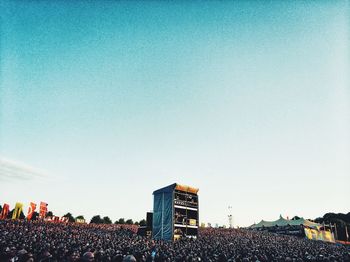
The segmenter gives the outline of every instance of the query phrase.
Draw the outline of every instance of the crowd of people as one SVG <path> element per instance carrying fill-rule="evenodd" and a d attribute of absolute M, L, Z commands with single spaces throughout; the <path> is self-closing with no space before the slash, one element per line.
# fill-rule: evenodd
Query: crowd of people
<path fill-rule="evenodd" d="M 111 225 L 78 224 L 74 223 L 67 224 L 36 221 L 12 220 L 0 220 L 0 261 L 23 261 L 27 262 L 34 261 L 142 261 L 253 261 L 350 261 L 350 250 L 349 246 L 309 240 L 300 237 L 279 235 L 266 232 L 259 232 L 243 229 L 215 229 L 211 228 L 201 229 L 197 239 L 184 239 L 173 242 L 161 241 L 139 236 L 135 232 L 135 228 Z"/>

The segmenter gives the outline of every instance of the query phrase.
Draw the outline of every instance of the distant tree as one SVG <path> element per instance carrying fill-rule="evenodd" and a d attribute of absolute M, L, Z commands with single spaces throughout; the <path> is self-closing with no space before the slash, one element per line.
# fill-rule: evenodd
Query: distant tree
<path fill-rule="evenodd" d="M 75 220 L 72 214 L 68 212 L 68 213 L 63 216 L 63 217 L 67 217 L 69 222 L 75 222 Z"/>
<path fill-rule="evenodd" d="M 48 211 L 46 215 L 46 217 L 53 217 L 53 212 L 52 211 Z"/>
<path fill-rule="evenodd" d="M 77 219 L 84 219 L 85 220 L 84 216 L 82 215 L 80 215 L 75 218 Z"/>
<path fill-rule="evenodd" d="M 135 220 L 134 225 L 138 225 L 137 226 L 140 224 L 138 223 L 140 222 L 136 221 Z"/>
<path fill-rule="evenodd" d="M 9 211 L 7 218 L 10 219 L 11 219 L 14 211 L 14 209 L 13 209 Z"/>
<path fill-rule="evenodd" d="M 24 216 L 23 209 L 20 214 L 20 218 L 19 216 L 20 219 L 25 219 L 25 214 Z"/>
<path fill-rule="evenodd" d="M 299 220 L 301 218 L 299 216 L 295 216 L 290 220 Z"/>
<path fill-rule="evenodd" d="M 147 224 L 146 220 L 145 219 L 141 219 L 143 220 L 140 220 L 139 225 L 142 226 L 146 226 Z"/>
<path fill-rule="evenodd" d="M 340 220 L 344 221 L 346 223 L 350 224 L 350 213 L 346 214 L 340 213 L 334 214 L 336 213 L 326 213 L 323 217 L 323 218 L 325 221 Z"/>
<path fill-rule="evenodd" d="M 31 220 L 37 220 L 39 216 L 39 213 L 38 212 L 34 212 L 32 216 Z"/>
<path fill-rule="evenodd" d="M 118 224 L 125 224 L 125 219 L 124 218 L 120 218 L 118 221 Z"/>
<path fill-rule="evenodd" d="M 129 225 L 132 225 L 133 224 L 133 220 L 131 219 L 127 219 L 125 223 Z"/>
<path fill-rule="evenodd" d="M 324 220 L 323 217 L 319 217 L 315 219 L 314 222 L 319 223 L 323 223 Z"/>
<path fill-rule="evenodd" d="M 0 204 L 0 214 L 2 210 L 2 206 Z"/>
<path fill-rule="evenodd" d="M 102 217 L 101 219 L 100 215 L 96 215 L 92 217 L 90 223 L 95 224 L 102 224 L 103 222 Z"/>
<path fill-rule="evenodd" d="M 112 224 L 112 223 L 111 219 L 107 216 L 103 217 L 103 223 L 106 224 Z"/>
<path fill-rule="evenodd" d="M 333 213 L 327 213 L 323 216 L 323 220 L 326 221 L 333 221 L 333 220 L 338 218 L 337 214 Z"/>

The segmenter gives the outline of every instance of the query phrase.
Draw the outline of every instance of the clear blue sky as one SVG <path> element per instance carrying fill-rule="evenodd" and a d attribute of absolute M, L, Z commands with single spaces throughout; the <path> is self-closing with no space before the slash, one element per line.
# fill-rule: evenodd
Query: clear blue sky
<path fill-rule="evenodd" d="M 231 204 L 235 224 L 245 226 L 261 219 L 274 220 L 280 215 L 314 218 L 328 212 L 349 212 L 350 154 L 349 25 L 349 1 L 189 1 L 115 1 L 2 1 L 0 5 L 1 22 L 0 27 L 0 155 L 2 159 L 41 170 L 43 177 L 7 177 L 5 168 L 0 169 L 0 204 L 46 200 L 55 214 L 62 215 L 67 211 L 90 218 L 94 214 L 108 215 L 114 220 L 121 217 L 140 219 L 152 208 L 152 191 L 177 181 L 200 188 L 201 222 L 227 223 L 227 207 Z"/>

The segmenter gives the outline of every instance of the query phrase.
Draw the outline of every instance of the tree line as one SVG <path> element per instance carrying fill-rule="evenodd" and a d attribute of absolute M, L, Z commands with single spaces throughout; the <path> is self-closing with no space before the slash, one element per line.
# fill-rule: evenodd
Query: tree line
<path fill-rule="evenodd" d="M 128 219 L 120 218 L 114 222 L 114 224 L 120 224 L 133 225 L 146 226 L 146 221 L 147 220 L 143 219 L 139 221 L 135 221 L 135 223 L 132 219 Z M 100 215 L 96 215 L 91 218 L 90 223 L 99 224 L 111 224 L 113 223 L 110 218 L 107 216 L 101 218 L 101 216 Z"/>

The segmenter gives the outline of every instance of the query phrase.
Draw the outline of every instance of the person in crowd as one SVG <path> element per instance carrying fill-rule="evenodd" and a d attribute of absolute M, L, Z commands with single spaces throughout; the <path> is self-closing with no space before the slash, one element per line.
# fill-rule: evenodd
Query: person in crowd
<path fill-rule="evenodd" d="M 95 261 L 95 257 L 93 252 L 86 252 L 83 254 L 82 261 L 87 261 L 85 262 L 91 261 Z"/>
<path fill-rule="evenodd" d="M 11 220 L 0 220 L 0 262 L 26 262 L 47 261 L 51 262 L 92 261 L 100 262 L 104 261 L 123 262 L 129 261 L 146 262 L 161 262 L 174 261 L 195 262 L 200 261 L 209 262 L 220 261 L 241 262 L 245 261 L 249 262 L 286 261 L 350 261 L 350 246 L 309 240 L 305 238 L 241 229 L 218 229 L 210 228 L 200 229 L 198 239 L 189 239 L 183 238 L 174 242 L 170 242 L 150 239 L 146 237 L 137 236 L 134 226 L 123 227 L 119 225 L 95 224 L 58 223 L 39 221 Z"/>
<path fill-rule="evenodd" d="M 136 262 L 137 261 L 135 257 L 132 255 L 126 255 L 128 256 L 124 257 L 123 262 Z"/>

